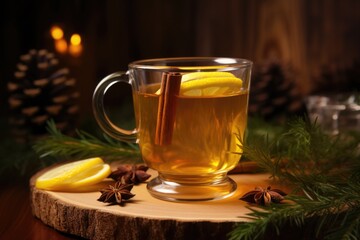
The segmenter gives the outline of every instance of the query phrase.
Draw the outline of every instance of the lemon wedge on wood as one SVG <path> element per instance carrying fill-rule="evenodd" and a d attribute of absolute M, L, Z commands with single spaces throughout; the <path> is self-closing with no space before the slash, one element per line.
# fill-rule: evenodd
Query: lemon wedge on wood
<path fill-rule="evenodd" d="M 69 190 L 73 191 L 79 188 L 92 185 L 100 182 L 104 179 L 110 175 L 111 171 L 109 164 L 105 164 L 101 158 L 90 158 L 88 159 L 71 162 L 51 169 L 40 176 L 36 179 L 35 186 L 40 189 L 51 190 L 64 191 Z"/>

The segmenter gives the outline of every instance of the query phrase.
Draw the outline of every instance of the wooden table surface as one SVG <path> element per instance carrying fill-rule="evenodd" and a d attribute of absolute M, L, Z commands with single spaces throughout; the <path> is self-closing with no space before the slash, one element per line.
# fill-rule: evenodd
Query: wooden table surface
<path fill-rule="evenodd" d="M 2 182 L 0 185 L 0 240 L 7 240 L 19 239 L 26 240 L 30 239 L 43 240 L 50 240 L 80 239 L 78 237 L 64 234 L 49 227 L 33 216 L 30 205 L 30 194 L 28 184 L 26 181 L 18 181 L 15 183 Z"/>
<path fill-rule="evenodd" d="M 30 195 L 29 180 L 13 182 L 11 184 L 0 180 L 0 240 L 7 240 L 19 239 L 24 240 L 57 240 L 78 239 L 82 239 L 76 236 L 62 233 L 48 226 L 32 215 L 30 200 Z M 292 236 L 291 239 L 314 239 L 314 233 L 312 227 L 308 228 L 298 229 L 293 226 L 288 226 L 282 229 L 283 234 L 280 237 L 270 233 L 265 239 L 276 239 L 280 240 L 285 239 L 290 239 L 286 236 Z"/>
<path fill-rule="evenodd" d="M 79 239 L 79 237 L 63 233 L 45 224 L 34 216 L 32 212 L 30 200 L 30 182 L 28 178 L 14 182 L 6 182 L 0 180 L 0 240 L 9 239 L 37 239 L 35 240 L 50 239 Z M 253 184 L 258 184 L 258 181 L 264 181 L 260 177 L 253 180 L 257 182 L 250 181 L 248 188 L 251 189 Z M 247 184 L 239 184 L 244 188 Z M 246 204 L 241 202 L 239 200 L 239 204 Z M 251 178 L 247 177 L 248 181 Z"/>

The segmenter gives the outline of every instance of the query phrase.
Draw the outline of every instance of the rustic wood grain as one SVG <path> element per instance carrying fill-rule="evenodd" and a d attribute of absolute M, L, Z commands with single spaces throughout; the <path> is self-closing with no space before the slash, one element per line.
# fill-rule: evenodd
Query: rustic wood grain
<path fill-rule="evenodd" d="M 30 180 L 31 204 L 33 214 L 44 223 L 60 231 L 91 239 L 223 239 L 227 239 L 226 234 L 230 232 L 235 224 L 247 221 L 244 217 L 249 211 L 245 202 L 238 200 L 243 194 L 257 186 L 266 187 L 269 183 L 267 174 L 252 174 L 232 175 L 233 179 L 238 183 L 238 189 L 234 195 L 226 199 L 214 201 L 192 202 L 169 202 L 156 199 L 150 196 L 146 189 L 146 184 L 135 186 L 132 191 L 136 196 L 127 202 L 125 206 L 111 205 L 97 201 L 101 193 L 94 191 L 77 193 L 45 191 L 35 188 L 33 184 L 38 174 Z M 97 185 L 94 189 L 101 188 L 113 182 L 109 180 Z M 154 178 L 157 172 L 149 170 Z"/>

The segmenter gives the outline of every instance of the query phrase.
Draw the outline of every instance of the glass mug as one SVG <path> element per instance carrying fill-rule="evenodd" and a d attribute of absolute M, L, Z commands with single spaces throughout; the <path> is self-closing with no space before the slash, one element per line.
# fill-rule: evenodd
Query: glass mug
<path fill-rule="evenodd" d="M 221 199 L 231 195 L 236 189 L 236 183 L 227 176 L 227 172 L 236 166 L 242 153 L 242 142 L 247 121 L 247 112 L 252 62 L 244 59 L 205 57 L 192 57 L 190 58 L 175 58 L 140 60 L 130 63 L 127 72 L 117 72 L 106 77 L 99 83 L 94 92 L 93 99 L 93 109 L 96 120 L 105 133 L 118 140 L 134 142 L 139 144 L 141 155 L 145 163 L 151 168 L 158 171 L 158 176 L 147 183 L 147 188 L 151 195 L 160 199 L 172 201 L 188 201 Z M 132 91 L 136 125 L 135 130 L 125 130 L 112 123 L 104 109 L 104 96 L 107 89 L 117 82 L 129 83 L 132 87 Z"/>

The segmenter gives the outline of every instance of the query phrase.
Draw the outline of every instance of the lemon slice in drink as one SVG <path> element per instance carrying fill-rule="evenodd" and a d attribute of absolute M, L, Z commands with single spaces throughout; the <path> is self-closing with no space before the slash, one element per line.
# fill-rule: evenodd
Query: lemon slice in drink
<path fill-rule="evenodd" d="M 65 164 L 54 168 L 44 173 L 44 174 L 37 178 L 35 185 L 37 188 L 49 190 L 59 190 L 64 191 L 69 190 L 73 190 L 77 188 L 88 186 L 100 182 L 108 176 L 111 172 L 110 166 L 107 164 L 105 164 L 101 158 L 90 158 Z"/>
<path fill-rule="evenodd" d="M 242 86 L 242 79 L 235 77 L 232 73 L 226 72 L 196 72 L 183 75 L 180 90 L 180 95 L 189 96 L 214 96 L 227 95 L 238 92 Z"/>
<path fill-rule="evenodd" d="M 238 92 L 242 86 L 242 79 L 235 77 L 232 73 L 226 72 L 195 72 L 191 73 L 185 74 L 182 77 L 180 89 L 180 95 L 187 96 L 214 96 L 227 95 Z M 155 94 L 160 95 L 160 88 Z"/>
<path fill-rule="evenodd" d="M 197 79 L 212 78 L 235 78 L 235 77 L 232 73 L 228 72 L 194 72 L 192 73 L 184 74 L 182 77 L 182 82 L 184 82 Z"/>

